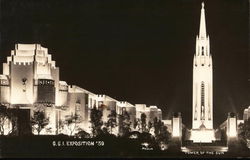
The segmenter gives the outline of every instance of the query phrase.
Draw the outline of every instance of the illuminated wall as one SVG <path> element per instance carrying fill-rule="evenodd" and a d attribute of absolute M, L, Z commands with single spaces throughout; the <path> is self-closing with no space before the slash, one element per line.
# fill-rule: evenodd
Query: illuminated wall
<path fill-rule="evenodd" d="M 87 108 L 85 100 L 85 96 L 88 96 L 84 93 L 75 93 L 69 92 L 68 97 L 68 104 L 69 108 L 68 113 L 71 114 L 73 114 L 71 113 L 79 115 L 83 118 L 81 119 L 87 121 L 87 115 L 88 117 L 87 110 L 89 108 Z"/>
<path fill-rule="evenodd" d="M 136 110 L 136 118 L 139 119 L 141 118 L 141 114 L 144 113 L 146 106 L 146 104 L 135 104 Z"/>
<path fill-rule="evenodd" d="M 149 120 L 152 121 L 156 118 L 159 120 L 158 108 L 155 106 L 151 106 L 149 107 L 150 111 L 149 116 Z"/>
<path fill-rule="evenodd" d="M 56 106 L 64 106 L 62 107 L 68 106 L 68 86 L 66 82 L 64 81 L 59 81 L 58 90 L 56 96 L 57 98 L 56 99 L 57 101 Z"/>
<path fill-rule="evenodd" d="M 136 110 L 135 106 L 125 101 L 121 101 L 123 102 L 118 102 L 117 104 L 118 110 L 118 114 L 122 115 L 123 113 L 124 115 L 125 110 L 130 116 L 130 121 L 132 124 L 133 125 L 135 121 L 136 115 Z"/>
<path fill-rule="evenodd" d="M 181 138 L 182 134 L 182 120 L 181 115 L 179 112 L 178 114 L 173 116 L 172 121 L 172 136 L 175 138 Z"/>
<path fill-rule="evenodd" d="M 55 89 L 55 104 L 56 106 L 60 106 L 62 104 L 61 101 L 61 100 L 59 92 L 59 67 L 53 67 L 51 70 L 51 76 L 54 81 Z"/>
<path fill-rule="evenodd" d="M 161 120 L 162 120 L 162 110 L 158 108 L 158 119 Z"/>
<path fill-rule="evenodd" d="M 98 108 L 102 110 L 103 114 L 103 115 L 102 119 L 104 123 L 108 121 L 109 118 L 107 117 L 110 115 L 112 110 L 116 111 L 117 103 L 118 101 L 106 95 L 97 95 L 96 99 L 98 106 Z"/>
<path fill-rule="evenodd" d="M 162 120 L 162 113 L 161 109 L 160 109 L 156 106 L 150 106 L 148 107 L 144 104 L 135 104 L 136 112 L 136 118 L 139 119 L 141 118 L 141 114 L 144 113 L 146 116 L 146 122 L 147 124 L 150 120 L 151 122 L 153 121 L 155 117 L 159 120 Z"/>
<path fill-rule="evenodd" d="M 248 120 L 250 117 L 250 105 L 249 107 L 244 109 L 243 116 L 243 120 Z"/>
<path fill-rule="evenodd" d="M 8 105 L 10 101 L 10 87 L 9 78 L 5 75 L 0 75 L 0 102 L 3 104 Z"/>
<path fill-rule="evenodd" d="M 227 134 L 228 138 L 236 138 L 237 136 L 237 117 L 234 113 L 230 113 L 228 114 L 227 125 Z"/>
<path fill-rule="evenodd" d="M 11 84 L 10 92 L 11 104 L 33 104 L 34 100 L 33 97 L 34 94 L 33 89 L 34 83 L 33 85 L 34 79 L 33 80 L 34 75 L 33 68 L 33 63 L 24 64 L 20 63 L 15 64 L 14 62 L 10 62 L 10 86 Z"/>
<path fill-rule="evenodd" d="M 162 120 L 162 121 L 167 128 L 168 132 L 171 133 L 172 133 L 173 130 L 172 125 L 172 120 Z"/>

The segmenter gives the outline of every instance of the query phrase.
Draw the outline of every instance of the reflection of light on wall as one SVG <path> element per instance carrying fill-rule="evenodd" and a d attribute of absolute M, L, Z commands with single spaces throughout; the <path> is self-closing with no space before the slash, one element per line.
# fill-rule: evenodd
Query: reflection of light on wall
<path fill-rule="evenodd" d="M 244 109 L 243 118 L 243 120 L 248 120 L 248 119 L 250 116 L 250 105 L 249 107 Z"/>
<path fill-rule="evenodd" d="M 206 143 L 212 143 L 213 140 L 215 140 L 214 130 L 193 130 L 192 129 L 191 134 L 190 140 L 193 140 L 194 143 L 201 143 L 199 142 Z"/>
<path fill-rule="evenodd" d="M 47 134 L 49 132 L 51 134 L 55 134 L 56 132 L 56 113 L 57 111 L 55 109 L 51 108 L 47 108 L 46 113 L 47 111 L 47 116 L 49 119 L 49 123 L 47 127 L 48 128 L 52 128 L 49 130 L 47 130 Z"/>
<path fill-rule="evenodd" d="M 211 141 L 209 137 L 210 136 L 207 136 L 206 132 L 200 131 L 198 132 L 191 132 L 194 134 L 190 135 L 193 137 L 191 139 L 194 141 L 199 141 L 197 142 L 202 141 Z M 199 140 L 195 140 L 197 139 L 194 137 L 199 137 Z"/>
<path fill-rule="evenodd" d="M 84 131 L 90 134 L 92 134 L 92 130 L 91 123 L 88 122 L 90 121 L 86 121 L 82 122 L 80 125 L 79 123 L 79 128 L 83 129 Z"/>
<path fill-rule="evenodd" d="M 162 122 L 163 122 L 166 127 L 167 125 L 167 129 L 171 134 L 172 132 L 172 120 L 162 120 Z"/>
<path fill-rule="evenodd" d="M 180 118 L 173 118 L 173 128 L 172 135 L 173 137 L 177 137 L 181 136 L 180 131 Z"/>
<path fill-rule="evenodd" d="M 14 82 L 12 86 L 15 86 L 11 88 L 11 104 L 32 104 L 33 102 L 33 94 L 31 94 L 32 90 L 31 86 L 29 84 L 28 88 L 26 84 L 26 86 L 22 85 L 20 81 L 19 83 Z M 25 86 L 25 90 L 24 89 Z"/>
<path fill-rule="evenodd" d="M 66 82 L 64 81 L 59 81 L 59 91 L 58 95 L 56 99 L 56 105 L 59 106 L 66 106 L 67 104 L 67 102 L 68 98 L 67 100 L 68 94 L 68 86 Z"/>
<path fill-rule="evenodd" d="M 146 115 L 147 123 L 150 121 L 153 121 L 155 117 L 158 117 L 156 118 L 161 120 L 162 118 L 162 113 L 161 109 L 160 109 L 156 106 L 151 106 L 147 107 L 146 104 L 135 104 L 136 114 L 136 118 L 140 119 L 141 118 L 141 114 L 145 113 L 144 114 Z"/>
<path fill-rule="evenodd" d="M 228 118 L 228 128 L 227 133 L 228 137 L 233 138 L 233 137 L 237 137 L 237 130 L 236 117 L 232 117 Z"/>
<path fill-rule="evenodd" d="M 3 127 L 4 133 L 2 134 L 6 135 L 10 134 L 12 131 L 12 124 L 10 120 L 8 119 L 4 120 L 2 121 L 4 122 L 0 122 L 3 124 L 0 124 L 4 126 Z"/>

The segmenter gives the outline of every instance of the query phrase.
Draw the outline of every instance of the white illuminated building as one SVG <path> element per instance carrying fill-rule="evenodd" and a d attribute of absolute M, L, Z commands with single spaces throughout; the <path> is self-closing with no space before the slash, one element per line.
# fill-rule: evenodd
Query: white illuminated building
<path fill-rule="evenodd" d="M 75 85 L 69 85 L 66 81 L 61 81 L 59 76 L 60 74 L 59 67 L 57 67 L 55 61 L 52 60 L 52 56 L 48 53 L 48 49 L 43 47 L 39 44 L 16 44 L 15 49 L 11 51 L 11 55 L 7 57 L 7 62 L 3 64 L 3 73 L 0 77 L 0 103 L 10 108 L 17 108 L 28 111 L 30 119 L 33 115 L 35 111 L 40 110 L 44 111 L 49 120 L 49 124 L 39 134 L 60 134 L 60 133 L 72 135 L 78 132 L 78 129 L 82 129 L 89 133 L 91 132 L 90 117 L 90 110 L 94 107 L 96 107 L 104 113 L 102 119 L 104 123 L 108 121 L 108 116 L 114 109 L 118 114 L 122 114 L 125 111 L 129 113 L 131 123 L 134 124 L 136 117 L 136 107 L 128 102 L 124 102 L 118 101 L 106 95 L 100 95 L 93 93 Z M 151 116 L 163 117 L 162 116 L 161 110 L 155 106 L 147 107 Z M 79 118 L 78 122 L 71 125 L 66 125 L 65 122 L 76 114 Z M 5 130 L 4 134 L 8 134 L 12 126 L 10 121 L 4 125 Z M 38 133 L 33 130 L 34 135 Z"/>
<path fill-rule="evenodd" d="M 245 121 L 249 119 L 250 117 L 250 106 L 248 106 L 248 107 L 244 109 L 243 114 L 243 120 Z"/>
<path fill-rule="evenodd" d="M 172 128 L 172 137 L 175 138 L 180 138 L 182 135 L 182 120 L 181 115 L 179 112 L 178 114 L 173 116 L 172 121 L 172 126 L 171 124 Z"/>
<path fill-rule="evenodd" d="M 143 114 L 143 112 L 146 116 L 146 122 L 147 124 L 150 120 L 152 123 L 155 118 L 159 119 L 157 120 L 162 120 L 162 110 L 160 109 L 156 106 L 151 106 L 147 107 L 146 104 L 135 104 L 136 110 L 136 118 L 139 119 L 141 118 L 141 114 Z"/>
<path fill-rule="evenodd" d="M 211 142 L 215 139 L 213 125 L 213 84 L 212 71 L 213 73 L 212 64 L 212 57 L 210 53 L 210 44 L 209 37 L 206 33 L 205 11 L 204 7 L 204 3 L 202 3 L 202 6 L 200 20 L 200 27 L 199 34 L 196 39 L 196 50 L 193 61 L 193 101 L 192 122 L 191 140 L 194 142 L 202 142 L 207 143 Z"/>
<path fill-rule="evenodd" d="M 84 91 L 79 92 L 71 89 L 65 81 L 59 81 L 59 67 L 56 66 L 50 54 L 48 54 L 48 49 L 43 47 L 39 44 L 16 44 L 15 49 L 11 51 L 11 56 L 7 57 L 7 63 L 3 63 L 3 75 L 0 76 L 1 80 L 0 93 L 0 103 L 10 108 L 16 108 L 30 110 L 30 117 L 32 117 L 34 111 L 39 110 L 45 111 L 50 123 L 47 127 L 51 129 L 49 133 L 52 134 L 58 134 L 59 128 L 59 121 L 63 121 L 72 115 L 77 114 L 81 117 L 82 124 L 88 120 L 87 108 L 88 94 Z M 44 129 L 40 134 L 46 134 Z"/>

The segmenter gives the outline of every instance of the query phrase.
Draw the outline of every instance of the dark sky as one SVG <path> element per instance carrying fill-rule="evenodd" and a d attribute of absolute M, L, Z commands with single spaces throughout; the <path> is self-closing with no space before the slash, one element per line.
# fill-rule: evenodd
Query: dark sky
<path fill-rule="evenodd" d="M 163 109 L 163 117 L 170 118 L 172 112 L 181 112 L 183 116 L 183 123 L 191 127 L 192 95 L 192 62 L 195 51 L 195 38 L 198 33 L 199 25 L 201 4 L 200 0 L 99 0 L 14 0 L 1 0 L 1 49 L 1 62 L 5 62 L 7 56 L 14 47 L 14 43 L 40 43 L 48 49 L 60 70 L 60 78 L 70 84 L 74 84 L 98 94 L 106 94 L 118 100 L 125 100 L 131 103 L 145 103 L 149 105 L 156 105 Z M 215 127 L 225 120 L 228 112 L 238 112 L 241 118 L 243 109 L 250 103 L 248 76 L 248 0 L 210 0 L 205 2 L 207 29 L 210 38 L 214 72 L 214 121 Z"/>

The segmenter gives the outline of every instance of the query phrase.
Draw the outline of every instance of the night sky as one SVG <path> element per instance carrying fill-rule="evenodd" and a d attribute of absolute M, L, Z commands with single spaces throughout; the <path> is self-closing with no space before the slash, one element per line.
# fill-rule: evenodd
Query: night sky
<path fill-rule="evenodd" d="M 181 112 L 184 124 L 191 127 L 192 105 L 192 78 L 193 56 L 195 52 L 195 40 L 199 30 L 200 10 L 202 1 L 198 0 L 99 0 L 18 0 L 1 0 L 0 39 L 1 63 L 6 62 L 6 58 L 14 47 L 14 43 L 40 43 L 48 49 L 60 70 L 60 79 L 65 81 L 69 84 L 74 84 L 95 93 L 108 95 L 118 100 L 124 100 L 133 104 L 140 103 L 159 106 L 163 111 L 163 118 L 170 118 L 173 112 Z M 238 112 L 241 119 L 243 110 L 250 102 L 248 74 L 248 0 L 210 0 L 205 2 L 207 30 L 210 37 L 211 53 L 213 58 L 214 94 L 214 125 L 217 126 L 225 120 L 228 112 Z"/>

